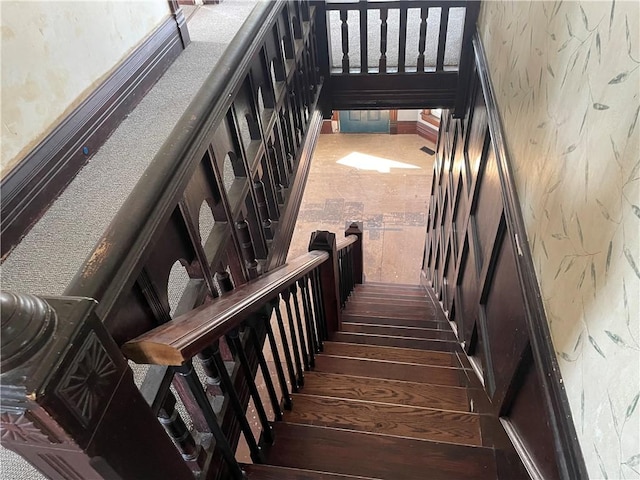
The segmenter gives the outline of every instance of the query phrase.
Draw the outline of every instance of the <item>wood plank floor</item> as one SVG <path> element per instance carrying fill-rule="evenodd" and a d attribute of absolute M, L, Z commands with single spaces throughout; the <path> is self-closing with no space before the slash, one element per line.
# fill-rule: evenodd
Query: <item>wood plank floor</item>
<path fill-rule="evenodd" d="M 283 421 L 274 422 L 275 443 L 265 449 L 266 465 L 246 466 L 250 480 L 296 479 L 300 480 L 381 479 L 385 480 L 460 479 L 496 479 L 494 450 L 483 446 L 480 416 L 472 410 L 470 398 L 471 385 L 459 358 L 462 352 L 449 325 L 438 316 L 438 308 L 421 286 L 366 284 L 356 286 L 343 312 L 342 329 L 325 342 L 323 352 L 317 355 L 313 371 L 306 372 L 304 388 L 292 395 L 293 409 L 285 413 Z"/>

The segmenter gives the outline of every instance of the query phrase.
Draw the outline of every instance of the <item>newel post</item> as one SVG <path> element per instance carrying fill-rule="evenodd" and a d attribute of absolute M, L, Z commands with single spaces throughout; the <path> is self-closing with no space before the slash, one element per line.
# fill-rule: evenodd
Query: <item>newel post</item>
<path fill-rule="evenodd" d="M 3 446 L 17 453 L 51 479 L 85 478 L 89 479 L 150 478 L 194 478 L 135 385 L 131 370 L 115 342 L 94 312 L 97 303 L 93 299 L 73 297 L 44 298 L 28 295 L 0 292 L 1 321 L 0 378 L 0 438 Z"/>
<path fill-rule="evenodd" d="M 336 245 L 336 237 L 334 233 L 326 231 L 316 231 L 311 234 L 309 247 L 308 251 L 318 250 L 328 252 L 330 258 L 319 267 L 320 282 L 322 297 L 322 303 L 324 308 L 329 338 L 332 333 L 341 329 L 341 315 L 339 285 L 339 272 L 338 257 Z"/>
<path fill-rule="evenodd" d="M 359 284 L 364 283 L 363 258 L 363 222 L 352 222 L 345 231 L 345 238 L 351 235 L 355 235 L 358 237 L 358 241 L 353 246 L 353 261 L 354 283 Z"/>

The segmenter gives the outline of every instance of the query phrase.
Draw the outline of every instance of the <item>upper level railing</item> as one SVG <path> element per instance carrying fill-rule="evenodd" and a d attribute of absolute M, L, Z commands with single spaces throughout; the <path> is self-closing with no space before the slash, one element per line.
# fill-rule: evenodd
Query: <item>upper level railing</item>
<path fill-rule="evenodd" d="M 479 11 L 479 2 L 462 0 L 446 1 L 420 0 L 355 0 L 351 1 L 329 0 L 324 7 L 326 12 L 328 54 L 330 58 L 327 72 L 323 72 L 329 80 L 328 85 L 331 92 L 331 106 L 335 109 L 390 108 L 450 108 L 461 111 L 465 104 L 472 57 L 471 41 Z M 319 29 L 320 37 L 326 33 Z"/>

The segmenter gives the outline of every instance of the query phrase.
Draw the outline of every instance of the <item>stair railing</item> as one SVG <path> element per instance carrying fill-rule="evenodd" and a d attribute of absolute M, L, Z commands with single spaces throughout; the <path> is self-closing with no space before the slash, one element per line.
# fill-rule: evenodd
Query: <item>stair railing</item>
<path fill-rule="evenodd" d="M 73 297 L 47 298 L 1 292 L 2 340 L 1 354 L 2 438 L 4 443 L 53 478 L 194 478 L 244 478 L 244 474 L 234 455 L 242 431 L 254 463 L 264 462 L 263 448 L 274 441 L 270 421 L 282 419 L 284 409 L 292 409 L 291 392 L 297 392 L 304 383 L 304 372 L 314 368 L 316 355 L 323 350 L 323 344 L 340 326 L 340 278 L 357 283 L 358 253 L 362 251 L 362 232 L 356 224 L 351 226 L 339 246 L 333 233 L 322 231 L 312 233 L 309 253 L 235 288 L 229 275 L 216 276 L 223 294 L 123 344 L 120 350 L 96 312 L 98 304 L 93 299 Z M 139 391 L 125 358 L 151 366 Z M 253 400 L 260 426 L 257 432 L 251 429 L 246 412 L 249 399 Z M 267 401 L 263 400 L 255 381 L 259 369 L 265 382 Z M 269 344 L 268 354 L 274 361 L 270 368 L 263 350 L 266 338 Z M 109 429 L 96 429 L 98 422 L 108 422 Z"/>
<path fill-rule="evenodd" d="M 462 114 L 465 106 L 469 79 L 473 64 L 472 38 L 476 28 L 480 2 L 464 0 L 396 0 L 384 1 L 352 0 L 327 0 L 325 6 L 327 30 L 318 28 L 322 44 L 327 44 L 327 52 L 331 58 L 327 73 L 323 73 L 328 79 L 332 108 L 343 110 L 363 108 L 450 108 Z M 332 33 L 339 32 L 338 38 L 331 38 Z"/>

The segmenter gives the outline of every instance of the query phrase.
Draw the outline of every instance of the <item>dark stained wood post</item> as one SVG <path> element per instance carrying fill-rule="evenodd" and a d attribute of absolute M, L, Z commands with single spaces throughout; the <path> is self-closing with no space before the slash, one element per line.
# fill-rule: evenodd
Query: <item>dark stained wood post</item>
<path fill-rule="evenodd" d="M 363 222 L 352 222 L 345 231 L 345 237 L 351 235 L 355 235 L 358 237 L 358 241 L 353 246 L 353 276 L 355 285 L 364 283 L 363 258 Z"/>
<path fill-rule="evenodd" d="M 338 256 L 336 246 L 336 238 L 334 233 L 326 231 L 316 231 L 311 234 L 309 247 L 308 251 L 318 250 L 329 253 L 330 258 L 319 267 L 321 291 L 329 338 L 331 338 L 331 333 L 341 330 L 341 316 L 339 286 L 339 275 Z"/>
<path fill-rule="evenodd" d="M 97 305 L 92 299 L 72 297 L 44 298 L 0 292 L 1 324 L 0 382 L 0 438 L 3 446 L 17 453 L 50 478 L 163 478 L 188 479 L 193 475 L 137 388 L 126 360 L 94 311 Z"/>

